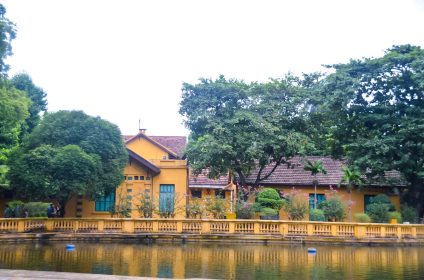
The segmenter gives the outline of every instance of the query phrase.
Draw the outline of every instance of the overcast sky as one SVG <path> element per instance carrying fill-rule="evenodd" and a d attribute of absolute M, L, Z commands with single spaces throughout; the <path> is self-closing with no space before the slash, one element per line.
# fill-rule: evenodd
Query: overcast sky
<path fill-rule="evenodd" d="M 271 77 L 281 77 L 290 70 L 295 73 L 319 71 L 322 64 L 347 62 L 351 58 L 381 56 L 385 49 L 395 44 L 411 44 L 424 46 L 424 0 L 374 1 L 365 0 L 343 1 L 261 1 L 233 0 L 191 1 L 173 0 L 167 1 L 115 0 L 0 0 L 7 9 L 7 17 L 17 24 L 17 38 L 13 43 L 14 56 L 9 59 L 12 75 L 17 72 L 25 71 L 33 78 L 34 82 L 48 93 L 48 111 L 66 110 L 82 110 L 91 115 L 104 118 L 118 125 L 123 134 L 137 134 L 139 119 L 149 135 L 188 135 L 178 112 L 182 82 L 196 83 L 199 77 L 216 78 L 219 74 L 248 81 L 263 81 Z"/>

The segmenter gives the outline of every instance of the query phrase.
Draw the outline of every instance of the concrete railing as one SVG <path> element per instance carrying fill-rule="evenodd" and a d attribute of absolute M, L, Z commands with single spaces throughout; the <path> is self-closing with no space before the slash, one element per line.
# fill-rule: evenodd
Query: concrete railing
<path fill-rule="evenodd" d="M 349 239 L 354 238 L 358 239 L 371 238 L 424 239 L 424 225 L 418 224 L 386 224 L 364 223 L 322 222 L 298 221 L 290 221 L 282 220 L 276 221 L 254 220 L 230 220 L 208 219 L 116 219 L 112 218 L 104 219 L 76 219 L 72 218 L 34 219 L 0 219 L 0 232 L 4 233 L 45 232 L 63 232 L 124 233 L 169 234 L 185 234 L 208 235 L 218 234 L 241 235 L 273 235 L 285 237 L 295 236 L 316 237 L 337 237 Z"/>

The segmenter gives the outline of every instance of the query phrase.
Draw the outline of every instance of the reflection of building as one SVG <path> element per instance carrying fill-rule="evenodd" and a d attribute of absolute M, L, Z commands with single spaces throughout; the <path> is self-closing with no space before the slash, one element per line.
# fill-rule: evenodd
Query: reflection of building
<path fill-rule="evenodd" d="M 229 279 L 332 279 L 336 273 L 338 279 L 378 279 L 377 275 L 392 275 L 396 279 L 420 279 L 424 262 L 424 247 L 374 247 L 340 246 L 319 246 L 317 255 L 309 255 L 305 247 L 298 245 L 275 245 L 271 246 L 242 244 L 155 244 L 151 245 L 135 244 L 101 244 L 77 243 L 75 252 L 67 252 L 62 244 L 41 245 L 27 244 L 2 245 L 0 252 L 0 268 L 43 270 L 56 270 L 61 271 L 139 276 L 156 277 Z"/>

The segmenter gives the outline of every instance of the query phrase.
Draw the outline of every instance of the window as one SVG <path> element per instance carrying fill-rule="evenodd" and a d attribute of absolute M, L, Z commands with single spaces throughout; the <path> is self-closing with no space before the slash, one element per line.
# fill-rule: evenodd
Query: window
<path fill-rule="evenodd" d="M 124 176 L 124 180 L 126 181 L 127 180 L 127 176 Z"/>
<path fill-rule="evenodd" d="M 367 206 L 371 204 L 371 200 L 376 196 L 374 195 L 364 195 L 364 213 L 367 209 Z"/>
<path fill-rule="evenodd" d="M 150 177 L 148 176 L 147 175 L 146 180 L 150 180 Z"/>
<path fill-rule="evenodd" d="M 101 198 L 96 200 L 95 203 L 95 211 L 102 212 L 107 212 L 111 210 L 115 203 L 115 192 L 113 192 Z"/>
<path fill-rule="evenodd" d="M 139 180 L 139 176 L 134 176 L 134 180 Z"/>
<path fill-rule="evenodd" d="M 225 198 L 225 193 L 221 190 L 215 190 L 215 197 L 220 198 Z"/>
<path fill-rule="evenodd" d="M 314 209 L 314 204 L 315 194 L 309 194 L 309 205 L 310 209 Z M 325 195 L 323 194 L 316 194 L 316 198 L 317 200 L 316 205 L 318 206 L 320 202 L 327 200 L 325 199 Z"/>
<path fill-rule="evenodd" d="M 130 189 L 129 187 L 127 190 L 128 193 L 131 193 L 132 191 L 131 187 Z"/>
<path fill-rule="evenodd" d="M 162 185 L 161 183 L 160 187 L 159 208 L 161 213 L 173 213 L 174 209 L 175 188 L 175 186 L 173 185 Z"/>
<path fill-rule="evenodd" d="M 128 176 L 127 179 L 129 181 L 133 180 L 133 177 L 132 176 Z"/>
<path fill-rule="evenodd" d="M 139 180 L 144 180 L 144 176 L 139 176 Z"/>
<path fill-rule="evenodd" d="M 202 196 L 202 192 L 203 191 L 199 190 L 192 189 L 191 192 L 191 197 L 194 198 L 201 198 Z"/>

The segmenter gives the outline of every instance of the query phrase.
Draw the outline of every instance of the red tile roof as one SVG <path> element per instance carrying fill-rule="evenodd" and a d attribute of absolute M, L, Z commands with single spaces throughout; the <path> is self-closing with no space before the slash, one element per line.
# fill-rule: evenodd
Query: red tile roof
<path fill-rule="evenodd" d="M 158 142 L 169 149 L 177 154 L 180 158 L 183 156 L 184 150 L 186 146 L 186 137 L 184 136 L 148 136 L 153 140 Z"/>
<path fill-rule="evenodd" d="M 184 136 L 147 136 L 150 138 L 155 141 L 164 146 L 173 152 L 178 155 L 179 159 L 183 157 L 184 150 L 186 146 L 186 137 Z M 133 135 L 123 135 L 123 141 L 127 141 L 135 136 Z"/>
<path fill-rule="evenodd" d="M 304 171 L 304 163 L 301 157 L 294 157 L 289 161 L 293 164 L 289 167 L 286 163 L 280 166 L 265 180 L 260 183 L 265 184 L 287 185 L 291 186 L 302 185 L 304 186 L 309 185 L 313 185 L 313 181 L 314 179 L 310 171 Z M 342 167 L 345 165 L 343 161 L 333 159 L 329 157 L 314 156 L 310 156 L 306 158 L 310 161 L 315 161 L 320 160 L 327 172 L 327 174 L 317 174 L 318 184 L 327 186 L 330 185 L 338 185 L 340 182 L 343 175 Z M 400 173 L 396 171 L 386 172 L 386 179 L 391 180 L 397 180 L 399 185 L 405 185 L 400 180 Z M 247 182 L 253 183 L 257 176 L 257 172 L 252 172 L 252 174 L 248 177 Z M 262 173 L 262 177 L 269 172 L 273 167 L 272 165 L 266 167 Z M 388 185 L 389 181 L 384 184 L 379 185 Z"/>
<path fill-rule="evenodd" d="M 190 187 L 194 187 L 203 185 L 212 186 L 220 186 L 224 187 L 228 185 L 228 176 L 222 176 L 216 179 L 212 179 L 208 178 L 208 173 L 207 171 L 203 171 L 203 172 L 199 174 L 196 176 L 191 173 L 189 179 L 189 185 Z"/>

